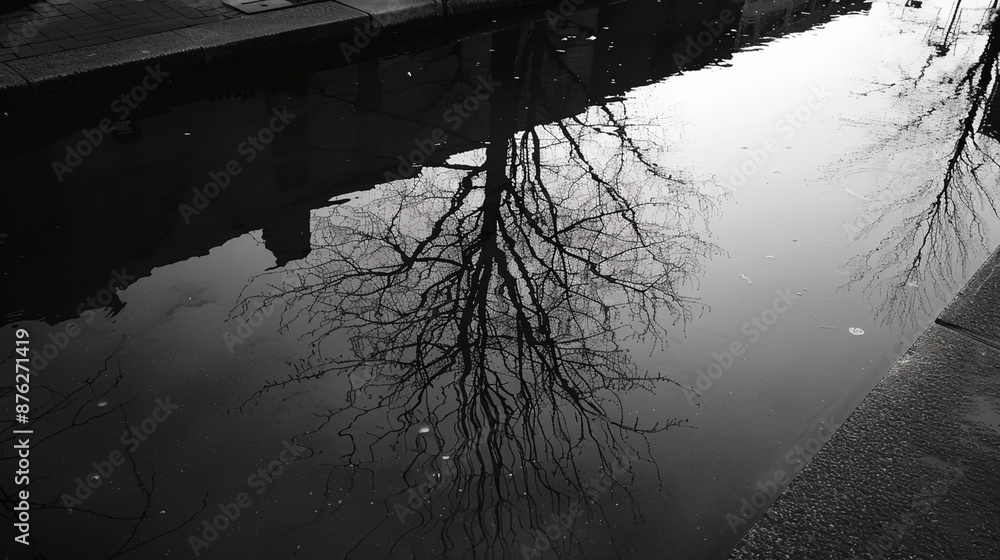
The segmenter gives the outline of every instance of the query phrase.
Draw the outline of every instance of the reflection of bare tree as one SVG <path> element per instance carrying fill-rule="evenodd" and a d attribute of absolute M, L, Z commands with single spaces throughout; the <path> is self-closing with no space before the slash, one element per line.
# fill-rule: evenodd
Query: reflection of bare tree
<path fill-rule="evenodd" d="M 135 500 L 109 511 L 96 509 L 74 496 L 74 481 L 67 481 L 56 492 L 53 484 L 40 489 L 38 483 L 48 477 L 33 476 L 29 502 L 32 519 L 38 527 L 37 513 L 48 510 L 67 510 L 67 514 L 78 513 L 75 522 L 82 516 L 106 529 L 106 535 L 123 535 L 120 539 L 107 539 L 101 551 L 88 551 L 89 557 L 110 559 L 122 557 L 183 528 L 207 507 L 207 494 L 201 499 L 201 505 L 184 520 L 164 528 L 156 520 L 151 510 L 156 490 L 156 473 L 152 464 L 140 465 L 127 447 L 123 454 L 127 462 L 121 469 L 129 471 L 136 490 Z M 29 436 L 32 453 L 58 443 L 58 439 L 105 417 L 120 415 L 125 429 L 130 425 L 125 409 L 135 398 L 124 400 L 113 406 L 96 411 L 95 403 L 105 397 L 112 397 L 124 378 L 118 354 L 124 339 L 104 362 L 101 369 L 68 391 L 60 390 L 47 383 L 35 382 L 31 390 L 31 422 L 23 425 L 8 421 L 0 422 L 9 436 L 2 439 L 3 450 L 12 450 L 19 436 L 5 428 L 31 430 L 35 433 Z M 15 524 L 18 513 L 13 508 L 20 500 L 5 487 L 0 487 L 2 498 L 0 515 Z M 33 558 L 51 557 L 45 552 L 53 543 L 31 538 Z M 0 462 L 12 472 L 16 470 L 17 452 L 0 456 Z M 14 386 L 2 386 L 0 390 L 0 399 L 14 400 Z M 118 368 L 112 375 L 112 360 Z M 110 485 L 108 481 L 102 481 L 103 486 Z"/>
<path fill-rule="evenodd" d="M 886 207 L 882 214 L 861 230 L 863 236 L 894 223 L 887 236 L 871 251 L 854 259 L 851 263 L 856 267 L 850 285 L 868 278 L 864 288 L 880 302 L 876 310 L 884 322 L 900 321 L 915 324 L 917 311 L 930 312 L 934 301 L 947 297 L 955 288 L 956 270 L 966 270 L 970 256 L 986 243 L 987 232 L 982 213 L 986 208 L 998 217 L 996 179 L 1000 167 L 996 158 L 996 141 L 977 132 L 987 105 L 1000 51 L 1000 40 L 994 23 L 985 47 L 977 60 L 960 75 L 943 79 L 945 84 L 953 84 L 953 94 L 961 103 L 953 138 L 942 158 L 944 169 L 940 176 L 926 178 Z M 941 110 L 935 106 L 904 125 L 901 130 L 904 135 L 923 133 L 935 138 L 939 133 L 922 132 L 922 128 L 931 124 L 929 117 Z"/>
<path fill-rule="evenodd" d="M 334 216 L 318 218 L 313 225 L 315 249 L 297 272 L 303 284 L 287 294 L 263 297 L 252 304 L 269 305 L 272 297 L 282 297 L 294 311 L 282 320 L 310 317 L 317 354 L 294 378 L 272 383 L 262 391 L 338 372 L 353 381 L 346 409 L 333 412 L 326 422 L 344 421 L 340 432 L 352 441 L 339 466 L 351 473 L 417 438 L 418 452 L 403 478 L 411 489 L 424 481 L 417 473 L 448 473 L 426 498 L 432 507 L 416 510 L 423 523 L 407 524 L 386 555 L 410 548 L 433 554 L 459 549 L 498 556 L 519 555 L 524 541 L 514 538 L 546 526 L 545 512 L 561 513 L 582 494 L 587 476 L 579 461 L 586 456 L 607 473 L 625 456 L 634 456 L 645 437 L 682 423 L 672 418 L 645 424 L 622 404 L 621 395 L 635 389 L 651 389 L 670 378 L 639 369 L 628 356 L 627 340 L 664 345 L 665 325 L 683 322 L 690 316 L 693 300 L 679 294 L 714 247 L 700 239 L 695 222 L 706 201 L 692 184 L 673 178 L 648 159 L 650 153 L 629 135 L 630 121 L 620 108 L 605 105 L 547 125 L 531 126 L 542 115 L 559 114 L 554 102 L 545 94 L 539 58 L 555 53 L 541 23 L 518 58 L 518 33 L 511 30 L 494 34 L 493 78 L 502 82 L 490 99 L 489 145 L 411 179 L 384 185 L 375 194 L 336 208 Z M 405 492 L 386 501 L 390 516 L 369 535 L 398 531 L 399 504 L 409 503 Z M 334 357 L 322 356 L 323 341 L 348 332 L 350 352 Z M 527 87 L 528 130 L 516 132 L 514 114 Z M 379 434 L 365 436 L 363 427 L 377 422 Z M 611 491 L 629 493 L 620 480 L 615 480 Z M 521 81 L 512 80 L 518 60 L 522 62 Z"/>

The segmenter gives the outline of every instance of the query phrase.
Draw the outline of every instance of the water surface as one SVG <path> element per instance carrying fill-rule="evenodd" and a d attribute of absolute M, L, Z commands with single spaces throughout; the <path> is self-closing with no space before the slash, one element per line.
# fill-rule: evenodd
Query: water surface
<path fill-rule="evenodd" d="M 420 557 L 722 558 L 997 245 L 995 41 L 989 5 L 818 2 L 685 4 L 631 1 L 567 14 L 504 19 L 453 41 L 313 71 L 202 99 L 152 104 L 66 174 L 52 171 L 84 137 L 81 131 L 43 127 L 4 153 L 4 340 L 24 327 L 33 340 L 33 553 L 38 557 Z M 1 462 L 15 464 L 8 445 Z"/>

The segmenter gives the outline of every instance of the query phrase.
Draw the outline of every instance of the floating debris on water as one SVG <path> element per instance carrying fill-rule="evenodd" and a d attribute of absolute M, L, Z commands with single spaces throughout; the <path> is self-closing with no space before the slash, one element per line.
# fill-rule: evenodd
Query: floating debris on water
<path fill-rule="evenodd" d="M 863 335 L 865 333 L 863 329 L 855 327 L 852 327 L 848 329 L 851 334 L 857 336 Z"/>
<path fill-rule="evenodd" d="M 423 434 L 428 433 L 430 432 L 430 428 L 426 426 L 422 426 L 418 429 L 418 433 Z"/>
<path fill-rule="evenodd" d="M 105 400 L 101 400 L 97 402 L 97 406 L 99 407 L 103 407 L 107 405 L 109 401 Z"/>
<path fill-rule="evenodd" d="M 740 277 L 748 282 L 748 283 L 753 284 L 753 281 L 749 279 L 746 275 L 741 273 L 740 276 Z"/>

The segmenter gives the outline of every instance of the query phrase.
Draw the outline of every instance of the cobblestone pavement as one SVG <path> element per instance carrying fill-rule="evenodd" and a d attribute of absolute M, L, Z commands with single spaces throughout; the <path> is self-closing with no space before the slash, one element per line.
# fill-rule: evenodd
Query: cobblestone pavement
<path fill-rule="evenodd" d="M 243 17 L 240 12 L 223 4 L 221 0 L 46 0 L 34 3 L 0 0 L 0 63 L 42 54 L 56 52 L 183 28 L 230 18 Z"/>

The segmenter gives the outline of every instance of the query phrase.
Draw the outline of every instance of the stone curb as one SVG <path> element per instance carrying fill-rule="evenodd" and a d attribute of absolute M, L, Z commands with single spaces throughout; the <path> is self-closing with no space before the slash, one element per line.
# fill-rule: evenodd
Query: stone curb
<path fill-rule="evenodd" d="M 748 560 L 781 558 L 858 559 L 917 557 L 939 559 L 970 558 L 1000 558 L 1000 459 L 1000 288 L 1000 249 L 996 250 L 952 300 L 933 325 L 926 330 L 859 405 L 832 438 L 757 521 L 731 553 L 730 560 Z"/>
<path fill-rule="evenodd" d="M 938 317 L 937 323 L 960 331 L 996 348 L 1000 349 L 1000 247 L 986 261 L 969 281 L 958 293 Z"/>
<path fill-rule="evenodd" d="M 251 62 L 258 56 L 334 42 L 353 40 L 357 32 L 367 24 L 377 26 L 380 31 L 397 30 L 532 4 L 539 0 L 344 0 L 314 3 L 103 44 L 0 63 L 0 105 L 10 106 L 29 97 L 51 97 L 67 95 L 114 81 L 133 81 L 145 74 L 147 65 L 159 63 L 167 70 L 195 70 L 219 63 Z"/>

